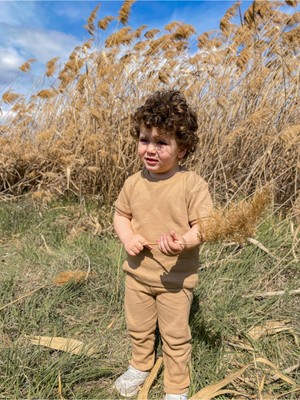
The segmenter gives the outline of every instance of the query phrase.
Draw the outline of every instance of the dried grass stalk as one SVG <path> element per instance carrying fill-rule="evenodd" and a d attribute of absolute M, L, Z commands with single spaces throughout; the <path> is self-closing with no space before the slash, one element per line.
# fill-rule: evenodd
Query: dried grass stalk
<path fill-rule="evenodd" d="M 4 310 L 5 309 L 11 305 L 16 304 L 14 303 L 18 302 L 23 299 L 30 296 L 36 292 L 46 287 L 48 285 L 43 285 L 29 292 L 14 300 L 9 303 L 5 304 L 4 306 L 0 307 L 0 311 Z"/>
<path fill-rule="evenodd" d="M 40 91 L 37 94 L 37 96 L 43 99 L 48 99 L 56 96 L 57 94 L 56 90 L 52 89 L 44 89 Z"/>
<path fill-rule="evenodd" d="M 243 298 L 254 298 L 259 299 L 276 296 L 291 295 L 296 295 L 300 294 L 300 288 L 292 290 L 269 291 L 260 293 L 252 294 L 251 294 L 243 296 Z"/>
<path fill-rule="evenodd" d="M 160 30 L 155 28 L 153 29 L 152 29 L 148 31 L 144 34 L 145 37 L 150 40 L 151 39 L 153 39 L 156 34 L 160 33 Z"/>
<path fill-rule="evenodd" d="M 65 271 L 58 274 L 53 281 L 53 284 L 57 286 L 62 286 L 72 282 L 73 283 L 80 284 L 84 282 L 88 279 L 88 277 L 90 274 L 90 264 L 87 271 L 88 272 L 79 270 L 73 271 Z M 31 291 L 8 303 L 1 307 L 0 306 L 0 311 L 1 311 L 27 297 L 29 297 L 36 292 L 45 288 L 51 285 L 52 284 L 45 284 Z"/>
<path fill-rule="evenodd" d="M 46 63 L 46 76 L 49 77 L 53 76 L 54 73 L 57 67 L 57 63 L 59 59 L 59 57 L 54 57 L 56 58 L 53 58 Z"/>
<path fill-rule="evenodd" d="M 31 64 L 37 60 L 35 59 L 29 59 L 29 60 L 23 63 L 19 68 L 22 72 L 26 72 L 30 71 L 31 67 Z"/>
<path fill-rule="evenodd" d="M 54 285 L 61 286 L 73 282 L 71 283 L 75 283 L 79 284 L 82 283 L 87 280 L 88 274 L 87 272 L 78 270 L 76 271 L 65 271 L 58 274 L 53 281 Z"/>
<path fill-rule="evenodd" d="M 248 335 L 254 340 L 258 340 L 259 339 L 263 336 L 267 336 L 282 332 L 290 332 L 294 334 L 296 334 L 295 333 L 294 329 L 290 326 L 288 321 L 267 321 L 262 325 L 255 326 L 248 331 Z"/>
<path fill-rule="evenodd" d="M 148 398 L 148 393 L 153 383 L 156 378 L 159 371 L 161 367 L 163 362 L 163 358 L 161 357 L 159 357 L 156 362 L 149 375 L 145 381 L 143 386 L 139 392 L 138 395 L 137 400 L 147 400 Z"/>
<path fill-rule="evenodd" d="M 271 193 L 269 188 L 267 188 L 260 192 L 256 193 L 250 201 L 242 201 L 236 204 L 231 204 L 226 208 L 218 208 L 214 209 L 210 216 L 205 219 L 199 219 L 199 234 L 204 236 L 207 243 L 215 243 L 225 241 L 231 241 L 239 243 L 243 243 L 247 241 L 247 239 L 255 234 L 257 224 L 262 216 L 263 213 L 270 202 Z"/>
<path fill-rule="evenodd" d="M 297 5 L 299 1 L 297 0 L 285 0 L 285 3 L 290 6 L 293 7 L 297 7 Z"/>
<path fill-rule="evenodd" d="M 106 47 L 110 48 L 111 47 L 117 47 L 117 46 L 130 44 L 130 43 L 133 39 L 134 38 L 131 33 L 132 29 L 129 27 L 125 27 L 116 32 L 111 34 L 105 41 L 105 43 Z"/>
<path fill-rule="evenodd" d="M 88 24 L 83 27 L 86 28 L 89 33 L 89 34 L 93 36 L 95 32 L 95 27 L 94 22 L 96 18 L 97 14 L 98 11 L 100 6 L 98 5 L 97 5 L 92 12 L 89 17 L 87 23 Z"/>
<path fill-rule="evenodd" d="M 191 397 L 191 400 L 209 400 L 223 394 L 230 393 L 234 394 L 234 391 L 227 390 L 223 390 L 223 388 L 238 378 L 240 378 L 248 368 L 252 367 L 256 367 L 256 363 L 260 363 L 266 365 L 276 372 L 278 378 L 291 385 L 296 387 L 296 382 L 284 374 L 279 371 L 276 365 L 271 362 L 267 359 L 262 357 L 258 357 L 252 362 L 244 366 L 238 370 L 230 374 L 219 382 L 209 385 L 201 390 Z M 242 396 L 249 397 L 245 394 L 235 392 L 235 394 L 244 395 Z"/>
<path fill-rule="evenodd" d="M 99 21 L 98 22 L 98 27 L 103 30 L 106 30 L 108 26 L 109 23 L 114 20 L 114 17 L 112 16 L 106 16 L 106 17 Z"/>
<path fill-rule="evenodd" d="M 70 338 L 57 337 L 39 336 L 29 336 L 30 344 L 37 345 L 47 347 L 52 349 L 66 352 L 77 355 L 82 355 L 84 354 L 90 356 L 96 354 L 96 348 L 90 347 L 85 346 L 83 342 Z"/>
<path fill-rule="evenodd" d="M 65 400 L 63 396 L 62 390 L 62 386 L 61 377 L 60 370 L 58 373 L 58 393 L 61 400 Z"/>
<path fill-rule="evenodd" d="M 131 9 L 132 6 L 135 1 L 136 0 L 125 0 L 120 10 L 119 11 L 119 19 L 122 24 L 125 25 L 127 24 Z"/>
<path fill-rule="evenodd" d="M 2 101 L 3 99 L 4 103 L 10 104 L 14 102 L 20 98 L 21 96 L 20 94 L 14 93 L 10 91 L 6 91 L 2 96 Z"/>

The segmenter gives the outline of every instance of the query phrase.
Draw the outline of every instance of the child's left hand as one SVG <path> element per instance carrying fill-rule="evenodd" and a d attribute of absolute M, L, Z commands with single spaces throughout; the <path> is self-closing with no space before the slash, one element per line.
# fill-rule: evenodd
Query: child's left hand
<path fill-rule="evenodd" d="M 179 235 L 173 231 L 169 234 L 161 234 L 160 238 L 161 239 L 157 240 L 158 248 L 163 254 L 170 255 L 176 255 L 181 253 L 185 248 L 185 241 L 181 235 Z"/>

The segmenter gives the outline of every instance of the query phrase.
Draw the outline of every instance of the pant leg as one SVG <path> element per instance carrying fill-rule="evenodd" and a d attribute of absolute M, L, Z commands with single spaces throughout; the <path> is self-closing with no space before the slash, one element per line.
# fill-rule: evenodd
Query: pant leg
<path fill-rule="evenodd" d="M 157 313 L 155 301 L 155 296 L 151 295 L 151 290 L 145 285 L 141 284 L 129 275 L 126 276 L 125 291 L 125 313 L 128 331 L 131 339 L 132 351 L 132 357 L 130 364 L 135 368 L 142 371 L 147 371 L 153 368 L 155 358 L 155 351 L 154 347 L 155 339 L 155 332 L 157 324 Z"/>
<path fill-rule="evenodd" d="M 191 356 L 191 334 L 189 324 L 189 316 L 193 295 L 191 290 L 183 289 L 176 292 L 170 291 L 159 294 L 156 299 L 158 318 L 158 324 L 163 343 L 164 375 L 164 388 L 166 393 L 179 394 L 185 393 L 188 390 L 190 382 L 189 371 L 189 364 Z"/>

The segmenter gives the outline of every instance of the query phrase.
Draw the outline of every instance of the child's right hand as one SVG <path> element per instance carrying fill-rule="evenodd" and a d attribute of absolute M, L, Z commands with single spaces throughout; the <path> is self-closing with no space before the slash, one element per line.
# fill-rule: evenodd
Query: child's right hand
<path fill-rule="evenodd" d="M 138 255 L 146 246 L 151 251 L 152 247 L 148 245 L 146 239 L 142 236 L 138 234 L 133 234 L 127 241 L 123 243 L 125 248 L 125 249 L 129 255 L 134 256 Z"/>

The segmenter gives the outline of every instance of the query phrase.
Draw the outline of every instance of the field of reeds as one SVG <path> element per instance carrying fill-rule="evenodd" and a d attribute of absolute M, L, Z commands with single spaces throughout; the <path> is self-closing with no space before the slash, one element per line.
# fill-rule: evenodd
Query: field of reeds
<path fill-rule="evenodd" d="M 194 26 L 175 21 L 160 30 L 150 27 L 130 28 L 130 12 L 134 2 L 126 0 L 116 16 L 103 16 L 97 6 L 88 19 L 86 27 L 91 39 L 75 48 L 64 65 L 56 58 L 47 62 L 43 79 L 45 86 L 29 96 L 16 93 L 12 87 L 1 95 L 0 107 L 10 105 L 12 112 L 0 125 L 0 374 L 0 398 L 92 398 L 110 399 L 117 398 L 111 387 L 114 380 L 127 366 L 130 351 L 122 308 L 123 286 L 122 261 L 125 255 L 112 230 L 111 219 L 114 201 L 126 177 L 140 168 L 135 152 L 135 143 L 131 136 L 131 113 L 155 90 L 173 88 L 181 90 L 198 115 L 200 147 L 186 165 L 208 180 L 217 209 L 209 232 L 211 240 L 201 248 L 199 277 L 191 317 L 193 348 L 191 397 L 206 400 L 211 398 L 296 399 L 300 396 L 299 298 L 300 288 L 300 13 L 296 11 L 297 1 L 254 1 L 246 12 L 242 13 L 238 2 L 225 13 L 218 30 L 198 35 Z M 151 387 L 148 399 L 162 398 L 162 369 Z M 248 207 L 239 201 L 250 197 L 265 185 L 269 189 L 267 209 L 259 193 Z M 43 341 L 45 337 L 69 339 L 69 344 L 60 350 Z M 80 351 L 70 351 L 70 340 L 81 341 Z M 31 59 L 19 68 L 24 75 L 31 69 Z M 243 241 L 239 239 L 237 228 L 244 231 Z M 218 228 L 224 240 L 220 241 L 214 227 Z M 64 284 L 57 279 L 66 272 Z M 106 30 L 112 26 L 116 28 L 108 35 Z M 99 45 L 99 37 L 105 38 L 103 45 Z M 248 225 L 240 223 L 249 217 Z"/>
<path fill-rule="evenodd" d="M 256 187 L 271 182 L 275 185 L 275 204 L 285 209 L 293 207 L 299 212 L 300 160 L 299 63 L 300 15 L 292 10 L 297 1 L 254 1 L 242 17 L 238 2 L 228 10 L 220 22 L 220 29 L 197 36 L 194 26 L 175 21 L 169 24 L 161 31 L 144 26 L 134 30 L 127 24 L 133 1 L 126 1 L 117 16 L 98 16 L 98 8 L 89 16 L 86 27 L 92 39 L 74 49 L 66 63 L 59 68 L 59 59 L 50 59 L 45 68 L 45 87 L 25 98 L 11 89 L 1 94 L 2 102 L 11 104 L 13 115 L 0 125 L 0 193 L 4 196 L 19 196 L 29 193 L 33 198 L 47 199 L 73 195 L 80 198 L 97 197 L 101 204 L 111 204 L 127 176 L 139 168 L 134 151 L 135 145 L 130 135 L 130 115 L 152 91 L 165 88 L 181 89 L 198 114 L 200 146 L 189 165 L 207 179 L 217 200 L 227 201 L 237 194 L 243 196 L 251 194 Z M 116 24 L 116 29 L 105 40 L 103 46 L 96 46 L 98 34 L 104 36 L 108 24 Z M 31 67 L 30 60 L 19 67 L 25 74 Z M 285 3 L 288 10 L 279 7 Z"/>

